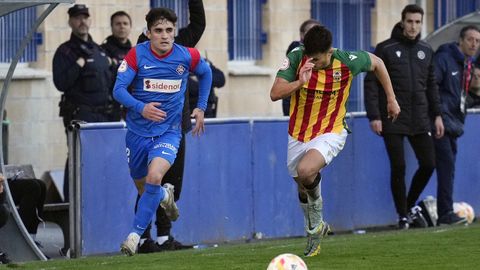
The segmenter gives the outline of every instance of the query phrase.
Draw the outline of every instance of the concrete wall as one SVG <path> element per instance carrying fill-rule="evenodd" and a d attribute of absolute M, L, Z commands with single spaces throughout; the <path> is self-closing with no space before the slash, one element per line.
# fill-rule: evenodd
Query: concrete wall
<path fill-rule="evenodd" d="M 227 75 L 226 85 L 217 91 L 219 98 L 218 117 L 256 116 L 281 116 L 281 102 L 270 102 L 269 93 L 276 71 L 284 56 L 287 47 L 291 41 L 299 38 L 298 27 L 306 19 L 310 18 L 310 0 L 295 0 L 267 1 L 263 8 L 263 29 L 268 35 L 267 42 L 263 47 L 263 60 L 249 63 L 233 63 L 228 61 L 227 0 L 204 0 L 207 19 L 207 28 L 197 48 Z M 66 141 L 61 119 L 58 115 L 58 103 L 60 95 L 53 84 L 51 74 L 51 64 L 54 53 L 58 46 L 70 37 L 67 11 L 70 5 L 59 5 L 38 29 L 43 35 L 43 44 L 38 47 L 38 61 L 17 69 L 10 87 L 7 103 L 8 116 L 11 121 L 9 155 L 11 163 L 33 163 L 36 175 L 42 175 L 45 170 L 63 168 L 66 156 Z M 115 11 L 124 10 L 131 14 L 133 21 L 131 40 L 135 42 L 144 25 L 144 17 L 149 8 L 150 1 L 144 0 L 135 1 L 125 0 L 87 0 L 76 2 L 88 4 L 92 18 L 91 34 L 96 43 L 101 43 L 110 33 L 109 16 Z M 388 37 L 393 26 L 400 18 L 400 12 L 403 6 L 411 2 L 404 0 L 398 1 L 391 0 L 387 1 L 376 1 L 373 19 L 374 44 Z M 0 64 L 0 85 L 2 76 L 7 71 Z M 46 7 L 39 7 L 40 11 Z"/>

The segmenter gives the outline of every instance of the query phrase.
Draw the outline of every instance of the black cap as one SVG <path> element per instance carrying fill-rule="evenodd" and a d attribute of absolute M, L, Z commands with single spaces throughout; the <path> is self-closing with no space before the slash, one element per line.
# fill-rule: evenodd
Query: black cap
<path fill-rule="evenodd" d="M 83 14 L 87 16 L 90 16 L 89 11 L 86 5 L 84 4 L 76 4 L 68 10 L 69 17 L 73 17 L 77 16 L 81 14 Z"/>

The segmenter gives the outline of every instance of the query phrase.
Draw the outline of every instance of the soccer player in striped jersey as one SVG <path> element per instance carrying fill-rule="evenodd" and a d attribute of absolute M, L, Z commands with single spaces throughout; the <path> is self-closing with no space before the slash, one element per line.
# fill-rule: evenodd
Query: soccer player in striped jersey
<path fill-rule="evenodd" d="M 196 124 L 192 132 L 194 136 L 204 132 L 204 112 L 206 108 L 212 79 L 211 70 L 206 61 L 200 57 L 198 50 L 181 46 L 174 43 L 175 24 L 177 19 L 176 15 L 172 10 L 165 8 L 153 8 L 146 16 L 148 30 L 147 35 L 150 40 L 139 44 L 130 50 L 118 68 L 117 78 L 114 89 L 114 98 L 128 109 L 126 120 L 128 131 L 126 135 L 127 157 L 131 175 L 141 196 L 131 231 L 127 238 L 121 245 L 121 251 L 128 255 L 135 255 L 141 236 L 151 221 L 159 205 L 164 208 L 169 219 L 175 221 L 178 217 L 178 210 L 174 200 L 174 194 L 173 185 L 167 183 L 162 186 L 164 176 L 175 160 L 182 135 L 181 131 L 182 111 L 189 72 L 193 72 L 199 79 L 199 96 L 197 107 L 193 111 L 192 115 L 196 120 Z M 133 89 L 131 95 L 127 89 L 130 85 Z"/>
<path fill-rule="evenodd" d="M 389 117 L 394 121 L 400 112 L 400 108 L 396 100 L 388 73 L 382 60 L 374 55 L 364 51 L 349 52 L 336 49 L 332 47 L 332 34 L 326 27 L 317 25 L 313 27 L 306 33 L 303 46 L 297 48 L 288 54 L 278 72 L 270 93 L 270 98 L 274 101 L 291 96 L 287 164 L 290 175 L 294 178 L 298 185 L 300 203 L 305 216 L 305 228 L 308 236 L 306 248 L 304 254 L 308 257 L 319 254 L 321 240 L 329 231 L 329 226 L 322 218 L 322 201 L 320 189 L 321 176 L 320 171 L 343 149 L 348 131 L 345 120 L 346 106 L 353 77 L 361 72 L 373 71 L 385 90 L 387 101 L 387 109 Z"/>

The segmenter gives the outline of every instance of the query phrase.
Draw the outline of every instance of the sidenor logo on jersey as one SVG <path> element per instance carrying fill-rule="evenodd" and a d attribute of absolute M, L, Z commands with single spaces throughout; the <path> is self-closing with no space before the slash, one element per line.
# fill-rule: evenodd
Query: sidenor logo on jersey
<path fill-rule="evenodd" d="M 151 79 L 147 78 L 145 79 L 144 80 L 144 90 L 147 91 L 151 92 L 168 93 L 174 93 L 180 91 L 181 87 L 182 80 L 178 80 L 156 79 Z"/>

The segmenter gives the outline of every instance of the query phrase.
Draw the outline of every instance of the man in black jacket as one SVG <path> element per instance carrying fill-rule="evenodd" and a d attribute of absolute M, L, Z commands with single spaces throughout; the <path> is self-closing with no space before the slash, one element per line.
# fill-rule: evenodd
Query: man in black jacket
<path fill-rule="evenodd" d="M 391 171 L 391 191 L 399 218 L 398 225 L 400 229 L 408 229 L 410 223 L 422 227 L 426 226 L 418 207 L 414 207 L 419 196 L 427 184 L 435 168 L 435 153 L 432 137 L 431 118 L 434 117 L 435 129 L 435 137 L 439 138 L 443 136 L 444 127 L 442 122 L 438 88 L 435 79 L 433 61 L 433 51 L 429 45 L 420 40 L 420 33 L 423 20 L 423 9 L 416 5 L 407 5 L 402 12 L 402 21 L 396 24 L 392 32 L 391 38 L 377 45 L 374 53 L 383 60 L 389 73 L 397 100 L 402 110 L 398 118 L 395 122 L 388 120 L 385 108 L 386 100 L 381 87 L 372 74 L 368 74 L 365 80 L 365 105 L 371 128 L 375 134 L 383 137 L 390 161 Z M 410 188 L 407 195 L 405 181 L 405 163 L 403 143 L 405 136 L 410 143 L 418 160 L 419 166 L 413 177 Z"/>
<path fill-rule="evenodd" d="M 111 65 L 113 81 L 115 81 L 118 67 L 128 52 L 132 47 L 131 41 L 128 38 L 132 28 L 132 23 L 130 15 L 124 11 L 117 11 L 111 15 L 110 21 L 112 34 L 105 39 L 101 46 L 105 51 L 107 55 L 112 60 L 112 65 Z M 110 111 L 109 118 L 110 121 L 120 121 L 122 118 L 122 108 L 120 104 L 112 98 L 113 82 L 110 92 L 110 101 L 112 108 Z"/>
<path fill-rule="evenodd" d="M 60 110 L 59 114 L 63 119 L 65 130 L 72 120 L 80 120 L 88 122 L 104 122 L 109 121 L 109 113 L 111 109 L 110 102 L 110 91 L 113 81 L 111 71 L 111 62 L 99 45 L 94 42 L 89 34 L 89 29 L 92 21 L 90 17 L 89 10 L 84 4 L 76 4 L 68 10 L 69 18 L 68 23 L 72 30 L 70 39 L 59 46 L 54 55 L 53 60 L 53 81 L 56 88 L 63 93 L 59 104 Z M 64 187 L 64 193 L 65 201 L 69 201 L 68 168 L 68 160 L 65 168 Z"/>
<path fill-rule="evenodd" d="M 169 234 L 172 226 L 171 222 L 162 207 L 158 207 L 156 214 L 157 238 L 155 242 L 150 239 L 150 225 L 141 237 L 138 253 L 147 253 L 191 248 L 194 246 L 188 245 L 184 245 L 177 241 Z M 175 161 L 171 168 L 168 171 L 164 178 L 164 182 L 174 185 L 174 193 L 175 201 L 178 201 L 182 189 L 185 157 L 185 135 L 192 129 L 189 106 L 189 94 L 187 89 L 185 97 L 182 119 L 182 136 Z M 187 26 L 179 30 L 178 34 L 175 38 L 175 43 L 188 47 L 195 47 L 204 32 L 206 25 L 206 21 L 204 8 L 202 0 L 189 0 L 188 7 L 189 5 L 190 22 Z M 149 40 L 143 32 L 138 38 L 137 44 Z M 140 196 L 137 195 L 136 210 L 138 202 Z"/>

